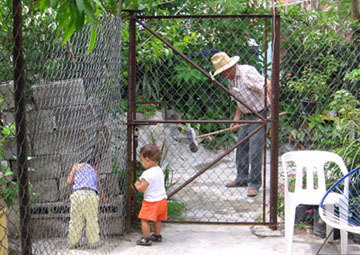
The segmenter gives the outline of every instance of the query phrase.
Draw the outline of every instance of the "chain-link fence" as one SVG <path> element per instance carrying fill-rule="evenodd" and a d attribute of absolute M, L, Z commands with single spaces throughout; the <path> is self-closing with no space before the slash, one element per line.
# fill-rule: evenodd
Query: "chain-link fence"
<path fill-rule="evenodd" d="M 329 21 L 329 24 L 321 25 L 320 13 L 296 18 L 284 17 L 281 27 L 282 32 L 281 61 L 281 96 L 280 103 L 283 111 L 288 112 L 282 119 L 280 135 L 282 143 L 297 149 L 311 149 L 332 150 L 341 148 L 341 141 L 336 138 L 349 138 L 350 132 L 358 136 L 358 124 L 350 128 L 351 122 L 347 123 L 340 123 L 350 116 L 355 122 L 357 118 L 359 82 L 355 72 L 359 67 L 359 32 L 356 28 L 340 24 L 336 21 Z M 347 165 L 352 168 L 355 164 L 350 164 L 350 157 Z M 346 125 L 348 129 L 343 129 L 340 124 Z"/>
<path fill-rule="evenodd" d="M 266 94 L 265 77 L 270 78 L 268 67 L 272 57 L 270 49 L 272 40 L 272 17 L 251 15 L 215 16 L 138 17 L 136 28 L 137 37 L 136 46 L 136 92 L 135 96 L 137 117 L 131 124 L 138 126 L 139 132 L 136 142 L 139 150 L 145 143 L 154 143 L 163 149 L 163 159 L 161 165 L 168 177 L 166 186 L 169 198 L 169 221 L 241 224 L 269 224 L 268 203 L 270 199 L 271 185 L 270 174 L 270 133 L 265 132 L 266 124 L 244 140 L 227 129 L 233 120 L 237 105 L 230 97 L 228 88 L 221 84 L 227 81 L 219 75 L 212 79 L 214 68 L 210 58 L 219 51 L 224 51 L 230 56 L 240 56 L 239 65 L 253 65 L 262 75 L 262 93 Z M 242 182 L 242 187 L 232 188 L 226 187 L 226 183 L 235 180 L 237 168 L 235 150 L 240 140 L 239 157 L 248 169 L 247 153 L 256 145 L 260 146 L 251 157 L 257 158 L 256 163 L 252 162 L 252 168 L 262 168 L 250 182 L 251 170 Z M 263 179 L 258 197 L 248 197 L 248 184 L 256 178 Z M 191 150 L 187 130 L 189 125 L 195 132 L 196 152 Z M 246 113 L 240 125 L 260 127 L 259 123 L 246 122 Z M 260 136 L 260 142 L 251 142 L 255 136 Z M 262 144 L 265 140 L 267 141 L 268 149 Z M 252 120 L 261 121 L 259 116 Z M 137 177 L 142 172 L 138 169 Z M 212 80 L 217 78 L 221 83 Z M 142 194 L 138 194 L 139 202 Z M 276 193 L 276 186 L 272 190 Z"/>
<path fill-rule="evenodd" d="M 124 92 L 120 86 L 121 66 L 121 19 L 114 17 L 102 20 L 102 30 L 97 31 L 99 35 L 94 50 L 89 54 L 85 55 L 90 41 L 90 30 L 87 26 L 71 38 L 65 45 L 61 45 L 59 36 L 55 33 L 55 17 L 50 13 L 39 14 L 24 6 L 22 25 L 19 7 L 2 10 L 2 29 L 0 85 L 1 111 L 1 201 L 2 215 L 0 231 L 3 254 L 19 254 L 31 250 L 32 254 L 77 254 L 83 250 L 88 254 L 108 253 L 119 242 L 119 236 L 124 234 L 126 214 L 125 206 L 127 181 L 126 176 L 126 114 L 117 107 Z M 15 40 L 12 39 L 12 9 L 14 9 Z M 85 171 L 89 170 L 88 175 L 94 179 L 81 179 Z M 20 80 L 14 80 L 14 62 L 15 64 L 15 76 Z M 101 182 L 91 186 L 96 179 Z M 71 246 L 79 248 L 70 251 Z M 72 193 L 72 188 L 80 191 Z"/>
<path fill-rule="evenodd" d="M 236 174 L 235 155 L 233 151 L 226 154 L 237 142 L 236 133 L 224 132 L 197 138 L 198 152 L 191 152 L 186 131 L 188 124 L 200 135 L 225 129 L 229 126 L 236 110 L 236 105 L 227 93 L 137 22 L 136 37 L 136 92 L 130 100 L 134 99 L 137 122 L 127 123 L 128 95 L 134 92 L 127 89 L 128 70 L 129 24 L 127 19 L 112 18 L 101 21 L 104 27 L 92 53 L 85 55 L 89 41 L 89 31 L 86 27 L 63 46 L 56 34 L 53 15 L 32 13 L 28 8 L 23 8 L 23 46 L 25 65 L 15 67 L 15 77 L 24 72 L 23 81 L 14 80 L 14 64 L 22 57 L 12 50 L 15 44 L 12 33 L 11 8 L 1 10 L 2 25 L 0 51 L 1 110 L 2 196 L 0 227 L 1 248 L 11 254 L 19 254 L 23 246 L 30 245 L 33 254 L 76 254 L 83 251 L 96 254 L 109 252 L 119 239 L 112 237 L 123 233 L 126 219 L 131 216 L 136 218 L 136 207 L 126 208 L 126 202 L 131 202 L 127 171 L 142 170 L 136 158 L 126 152 L 136 150 L 146 143 L 156 143 L 162 148 L 163 158 L 161 165 L 166 174 L 166 187 L 171 197 L 169 201 L 169 221 L 261 224 L 269 222 L 268 207 L 270 196 L 270 138 L 272 130 L 267 131 L 262 187 L 257 198 L 248 198 L 244 187 L 226 188 L 225 183 L 234 179 Z M 349 169 L 358 164 L 359 140 L 358 78 L 359 60 L 359 31 L 336 21 L 325 22 L 314 13 L 302 16 L 290 13 L 281 15 L 280 103 L 279 154 L 289 150 L 304 149 L 317 149 L 335 151 L 344 158 Z M 225 51 L 231 56 L 240 56 L 239 63 L 252 65 L 265 77 L 272 79 L 273 39 L 271 16 L 238 18 L 234 17 L 205 19 L 180 17 L 169 19 L 139 19 L 206 72 L 215 70 L 209 58 L 216 52 Z M 67 179 L 73 165 L 90 159 L 95 153 L 100 160 L 99 177 L 107 199 L 98 204 L 98 217 L 101 246 L 95 250 L 88 249 L 85 230 L 77 250 L 70 250 L 68 241 L 71 210 L 70 189 Z M 132 136 L 137 147 L 129 149 L 126 124 L 135 125 L 140 134 Z M 283 204 L 280 190 L 278 212 L 282 216 Z M 19 84 L 24 86 L 24 93 L 17 94 Z M 221 77 L 215 76 L 222 85 L 228 83 Z M 129 167 L 127 159 L 133 160 L 134 167 Z M 15 23 L 16 31 L 20 33 L 20 23 Z M 141 194 L 136 194 L 137 202 L 141 201 Z M 27 188 L 30 195 L 27 202 Z M 19 182 L 21 189 L 18 197 Z"/>
<path fill-rule="evenodd" d="M 349 171 L 359 165 L 359 137 L 360 131 L 359 127 L 360 107 L 358 92 L 360 83 L 359 60 L 360 55 L 359 42 L 359 24 L 353 24 L 348 20 L 343 20 L 330 9 L 325 8 L 321 11 L 303 11 L 293 8 L 287 14 L 282 15 L 281 30 L 280 105 L 280 111 L 287 113 L 280 118 L 279 131 L 280 150 L 278 155 L 291 150 L 322 150 L 335 152 L 343 158 Z M 311 207 L 303 207 L 298 210 L 296 223 L 305 222 L 309 224 L 316 221 L 319 217 L 316 210 Z M 326 168 L 327 184 L 328 189 L 342 174 L 340 169 L 334 169 L 331 165 Z M 284 202 L 282 187 L 283 179 L 280 175 L 279 180 L 280 185 L 279 196 L 279 215 L 283 216 Z M 293 190 L 296 176 L 292 174 L 289 178 L 289 187 Z M 314 233 L 325 237 L 325 230 L 314 227 Z"/>
<path fill-rule="evenodd" d="M 327 16 L 320 12 L 302 12 L 282 14 L 281 35 L 280 99 L 279 154 L 292 150 L 309 149 L 334 151 L 343 157 L 350 170 L 358 164 L 359 142 L 359 127 L 357 123 L 359 116 L 359 103 L 358 99 L 359 77 L 358 73 L 359 45 L 358 30 L 345 22 L 341 24 L 335 19 L 326 20 Z M 149 104 L 137 104 L 137 111 L 149 116 L 162 108 L 148 102 L 166 102 L 167 109 L 171 109 L 171 116 L 178 120 L 201 120 L 197 122 L 189 122 L 199 135 L 227 128 L 230 123 L 199 123 L 203 120 L 232 120 L 236 105 L 229 100 L 229 95 L 210 82 L 208 77 L 169 48 L 167 44 L 156 38 L 155 33 L 167 41 L 196 64 L 208 72 L 214 70 L 209 58 L 216 52 L 225 51 L 231 56 L 240 55 L 240 63 L 253 65 L 263 74 L 271 78 L 271 61 L 274 53 L 271 39 L 272 33 L 265 34 L 267 22 L 261 19 L 241 19 L 235 18 L 215 19 L 189 19 L 179 16 L 170 20 L 162 18 L 148 20 L 144 16 L 144 23 L 156 33 L 149 32 L 142 24 L 137 27 L 136 83 L 137 101 Z M 167 157 L 170 158 L 165 166 L 172 170 L 172 182 L 169 186 L 169 195 L 173 189 L 178 193 L 173 196 L 175 208 L 182 208 L 177 220 L 183 221 L 228 222 L 262 222 L 267 215 L 255 210 L 267 206 L 269 195 L 266 190 L 262 201 L 246 201 L 246 189 L 240 188 L 236 191 L 223 188 L 225 182 L 235 177 L 235 157 L 230 154 L 215 165 L 210 165 L 226 148 L 230 148 L 236 141 L 236 135 L 228 132 L 204 137 L 198 140 L 200 149 L 196 154 L 185 155 L 181 143 L 187 125 L 183 123 L 173 126 L 169 133 L 155 132 L 155 126 L 150 130 L 143 126 L 144 122 L 140 122 L 140 145 L 151 141 L 168 147 Z M 327 173 L 329 186 L 339 177 L 339 171 Z M 280 188 L 278 193 L 279 205 L 279 215 L 283 216 L 283 195 Z M 263 178 L 270 177 L 265 167 Z M 188 184 L 183 189 L 177 190 L 183 183 Z M 216 77 L 220 82 L 227 84 L 221 77 Z M 265 40 L 268 40 L 269 47 L 265 48 Z M 165 117 L 157 116 L 153 119 L 158 120 Z M 167 126 L 156 125 L 161 130 Z"/>

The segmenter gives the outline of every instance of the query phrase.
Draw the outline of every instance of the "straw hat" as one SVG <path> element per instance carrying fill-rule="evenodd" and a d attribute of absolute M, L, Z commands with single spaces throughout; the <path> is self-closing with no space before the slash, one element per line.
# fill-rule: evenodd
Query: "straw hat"
<path fill-rule="evenodd" d="M 214 76 L 228 69 L 234 65 L 239 61 L 239 56 L 234 56 L 230 58 L 225 52 L 219 52 L 211 57 L 211 60 L 215 68 L 215 72 L 213 76 Z"/>

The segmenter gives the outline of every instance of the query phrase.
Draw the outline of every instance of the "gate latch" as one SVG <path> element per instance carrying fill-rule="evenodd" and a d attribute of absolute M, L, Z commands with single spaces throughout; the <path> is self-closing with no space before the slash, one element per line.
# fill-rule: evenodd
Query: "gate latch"
<path fill-rule="evenodd" d="M 138 127 L 135 127 L 134 129 L 134 133 L 133 133 L 135 137 L 138 137 L 139 135 L 139 131 Z"/>

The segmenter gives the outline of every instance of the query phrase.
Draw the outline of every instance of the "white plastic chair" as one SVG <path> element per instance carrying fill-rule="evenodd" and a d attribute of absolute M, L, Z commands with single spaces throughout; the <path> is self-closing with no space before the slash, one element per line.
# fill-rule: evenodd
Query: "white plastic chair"
<path fill-rule="evenodd" d="M 285 204 L 285 229 L 286 251 L 287 254 L 291 254 L 294 230 L 296 207 L 301 204 L 310 205 L 319 205 L 326 192 L 326 187 L 325 168 L 329 162 L 335 163 L 340 169 L 343 175 L 347 175 L 348 171 L 341 157 L 335 153 L 324 151 L 312 151 L 294 151 L 283 154 L 281 158 L 282 162 L 282 167 L 284 172 Z M 295 187 L 293 192 L 289 191 L 288 175 L 290 174 L 296 174 Z M 341 231 L 341 247 L 342 253 L 346 249 L 347 239 L 347 231 Z M 327 233 L 330 233 L 331 229 L 328 225 L 326 227 Z"/>

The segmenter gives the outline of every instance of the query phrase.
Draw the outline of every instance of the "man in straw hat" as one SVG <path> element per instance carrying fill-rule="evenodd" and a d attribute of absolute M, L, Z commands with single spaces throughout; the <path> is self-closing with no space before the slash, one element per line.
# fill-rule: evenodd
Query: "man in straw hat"
<path fill-rule="evenodd" d="M 220 52 L 212 56 L 211 60 L 215 68 L 214 76 L 219 74 L 228 80 L 230 87 L 230 91 L 239 99 L 261 115 L 264 115 L 265 107 L 265 88 L 264 90 L 265 79 L 253 66 L 236 64 L 239 60 L 239 56 L 234 56 L 230 58 L 225 52 Z M 248 196 L 253 197 L 257 195 L 258 191 L 262 184 L 262 169 L 264 141 L 264 134 L 265 130 L 261 129 L 249 139 L 237 147 L 236 154 L 236 159 L 237 175 L 234 181 L 226 184 L 226 187 L 248 187 Z M 260 119 L 241 103 L 237 101 L 237 110 L 233 120 L 256 120 Z M 238 140 L 240 141 L 259 126 L 258 124 L 243 125 L 238 132 Z M 268 93 L 267 102 L 267 106 L 270 106 L 270 83 L 267 79 L 266 84 Z M 230 126 L 232 132 L 236 131 L 239 127 L 239 123 L 232 123 Z M 249 168 L 251 169 L 249 175 Z"/>

